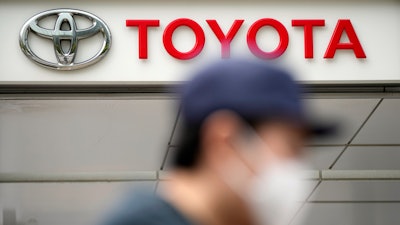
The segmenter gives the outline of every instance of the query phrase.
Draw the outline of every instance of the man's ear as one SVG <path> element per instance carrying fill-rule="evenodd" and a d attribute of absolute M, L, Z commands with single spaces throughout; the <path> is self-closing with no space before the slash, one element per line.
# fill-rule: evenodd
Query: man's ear
<path fill-rule="evenodd" d="M 240 120 L 237 114 L 227 110 L 221 110 L 213 113 L 205 119 L 201 128 L 200 133 L 200 143 L 203 159 L 212 164 L 220 163 L 221 160 L 228 159 L 232 153 L 232 141 L 238 134 L 240 130 L 241 126 Z"/>

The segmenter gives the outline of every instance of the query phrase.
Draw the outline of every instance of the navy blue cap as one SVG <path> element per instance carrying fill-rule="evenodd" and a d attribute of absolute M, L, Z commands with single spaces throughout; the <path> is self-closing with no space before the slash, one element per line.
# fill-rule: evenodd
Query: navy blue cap
<path fill-rule="evenodd" d="M 325 127 L 310 123 L 309 119 L 306 117 L 301 98 L 301 87 L 285 69 L 266 62 L 237 59 L 220 60 L 196 73 L 193 79 L 187 82 L 184 86 L 181 95 L 181 110 L 182 116 L 185 122 L 190 125 L 201 125 L 205 118 L 206 118 L 214 112 L 220 110 L 230 110 L 247 120 L 278 119 L 286 119 L 296 122 L 305 126 L 312 132 L 325 132 Z"/>

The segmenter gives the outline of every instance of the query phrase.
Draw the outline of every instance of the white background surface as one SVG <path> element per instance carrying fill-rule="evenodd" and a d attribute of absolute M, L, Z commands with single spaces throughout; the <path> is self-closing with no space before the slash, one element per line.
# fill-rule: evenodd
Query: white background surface
<path fill-rule="evenodd" d="M 234 19 L 244 19 L 245 21 L 231 45 L 231 55 L 253 57 L 247 47 L 246 38 L 247 31 L 253 22 L 264 17 L 274 18 L 284 24 L 289 34 L 289 47 L 280 58 L 298 73 L 298 79 L 311 82 L 347 82 L 351 81 L 362 82 L 400 82 L 400 76 L 400 3 L 388 1 L 310 1 L 304 2 L 292 1 L 288 2 L 274 1 L 236 1 L 232 2 L 220 1 L 191 1 L 190 3 L 181 1 L 105 1 L 23 1 L 2 1 L 0 9 L 0 31 L 2 35 L 0 46 L 2 53 L 0 57 L 0 83 L 13 82 L 98 82 L 106 81 L 144 83 L 168 83 L 188 79 L 188 72 L 204 63 L 220 57 L 220 43 L 204 20 L 209 19 L 216 19 L 225 33 L 229 29 Z M 101 17 L 111 29 L 113 41 L 111 50 L 104 60 L 88 68 L 75 71 L 55 71 L 40 67 L 27 59 L 20 49 L 18 42 L 18 34 L 25 21 L 40 12 L 56 8 L 75 8 L 87 11 Z M 175 59 L 166 52 L 162 43 L 163 30 L 171 21 L 185 17 L 190 18 L 201 24 L 206 36 L 206 44 L 201 54 L 194 59 L 185 61 Z M 356 59 L 352 51 L 338 50 L 334 59 L 322 59 L 338 19 L 347 19 L 351 20 L 366 54 L 367 59 Z M 138 35 L 137 28 L 124 26 L 126 19 L 160 19 L 160 27 L 148 29 L 149 58 L 145 60 L 138 59 Z M 291 19 L 317 19 L 325 19 L 325 27 L 315 27 L 314 32 L 314 59 L 304 59 L 303 28 L 291 26 Z M 193 46 L 194 36 L 188 29 L 178 29 L 173 36 L 177 49 L 188 50 Z M 52 42 L 41 38 L 32 38 L 32 47 L 47 59 L 55 57 Z M 261 29 L 258 36 L 260 47 L 266 50 L 273 49 L 277 42 L 277 35 L 270 29 Z M 86 58 L 93 51 L 92 46 L 98 46 L 98 39 L 94 38 L 81 41 L 78 47 L 78 60 Z"/>

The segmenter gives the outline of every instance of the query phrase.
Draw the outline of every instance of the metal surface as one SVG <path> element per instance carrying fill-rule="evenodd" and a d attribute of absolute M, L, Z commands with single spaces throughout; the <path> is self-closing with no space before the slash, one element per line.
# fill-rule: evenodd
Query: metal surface
<path fill-rule="evenodd" d="M 20 32 L 20 38 L 19 40 L 21 49 L 28 58 L 40 65 L 51 69 L 62 70 L 73 70 L 82 68 L 94 64 L 104 57 L 111 47 L 111 33 L 104 21 L 92 14 L 84 11 L 72 9 L 55 9 L 53 10 L 45 11 L 36 15 L 27 21 L 23 26 Z M 103 41 L 101 49 L 91 58 L 82 62 L 75 62 L 75 58 L 78 48 L 78 44 L 79 40 L 93 36 L 100 32 L 103 34 Z M 31 32 L 41 37 L 53 40 L 53 42 L 57 63 L 47 61 L 41 58 L 32 51 L 28 37 Z M 40 21 L 48 17 L 58 15 L 54 29 L 47 29 L 37 25 Z M 93 23 L 90 27 L 82 29 L 78 29 L 74 16 L 81 16 L 86 18 Z M 62 47 L 61 41 L 69 41 L 70 47 L 66 53 Z M 68 23 L 69 29 L 64 31 L 62 28 L 63 23 Z"/>
<path fill-rule="evenodd" d="M 146 181 L 169 180 L 169 171 L 136 171 L 134 172 L 124 172 L 102 173 L 57 173 L 59 174 L 51 173 L 20 173 L 16 172 L 10 173 L 0 173 L 0 183 L 49 183 L 72 182 L 116 182 L 139 181 Z M 400 170 L 311 170 L 309 171 L 304 171 L 303 176 L 303 180 L 318 180 L 322 181 L 327 180 L 400 180 Z"/>
<path fill-rule="evenodd" d="M 52 93 L 58 93 L 62 94 L 67 93 L 96 93 L 100 94 L 119 93 L 176 93 L 182 83 L 181 82 L 169 83 L 154 83 L 116 82 L 95 82 L 87 83 L 83 82 L 41 83 L 22 83 L 2 82 L 0 85 L 0 94 L 29 94 Z M 314 84 L 304 83 L 302 85 L 305 94 L 316 94 L 326 96 L 351 96 L 357 96 L 364 97 L 381 95 L 386 97 L 395 96 L 399 96 L 400 90 L 400 85 L 387 83 L 377 84 Z"/>
<path fill-rule="evenodd" d="M 0 173 L 0 183 L 48 183 L 71 182 L 113 182 L 136 181 L 152 181 L 156 180 L 158 175 L 156 171 L 137 171 L 133 172 L 125 172 L 103 173 L 62 173 L 58 174 L 50 173 Z"/>

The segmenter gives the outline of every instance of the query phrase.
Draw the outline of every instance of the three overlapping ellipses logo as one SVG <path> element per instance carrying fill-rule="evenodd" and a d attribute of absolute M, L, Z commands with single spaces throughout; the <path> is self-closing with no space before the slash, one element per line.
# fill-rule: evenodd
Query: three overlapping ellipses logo
<path fill-rule="evenodd" d="M 111 46 L 111 33 L 105 22 L 98 17 L 90 13 L 84 11 L 73 9 L 54 9 L 39 13 L 28 20 L 23 26 L 20 32 L 19 42 L 21 49 L 26 56 L 33 61 L 38 64 L 45 67 L 58 70 L 73 70 L 83 68 L 93 64 L 102 59 L 108 52 Z M 43 59 L 34 53 L 29 43 L 28 37 L 30 33 L 36 34 L 37 36 L 52 40 L 54 47 L 55 55 L 58 62 L 50 62 Z M 75 58 L 77 53 L 79 40 L 91 37 L 99 33 L 102 33 L 103 40 L 101 48 L 95 55 L 88 59 L 81 62 L 75 62 Z M 55 16 L 58 18 L 56 19 L 54 29 L 45 28 L 40 26 L 39 23 L 44 18 Z M 83 17 L 87 19 L 92 23 L 89 27 L 80 29 L 78 28 L 75 20 L 75 16 Z M 70 44 L 69 48 L 66 52 L 61 45 L 62 41 L 68 41 Z M 64 23 L 68 23 L 69 29 L 61 29 Z"/>

